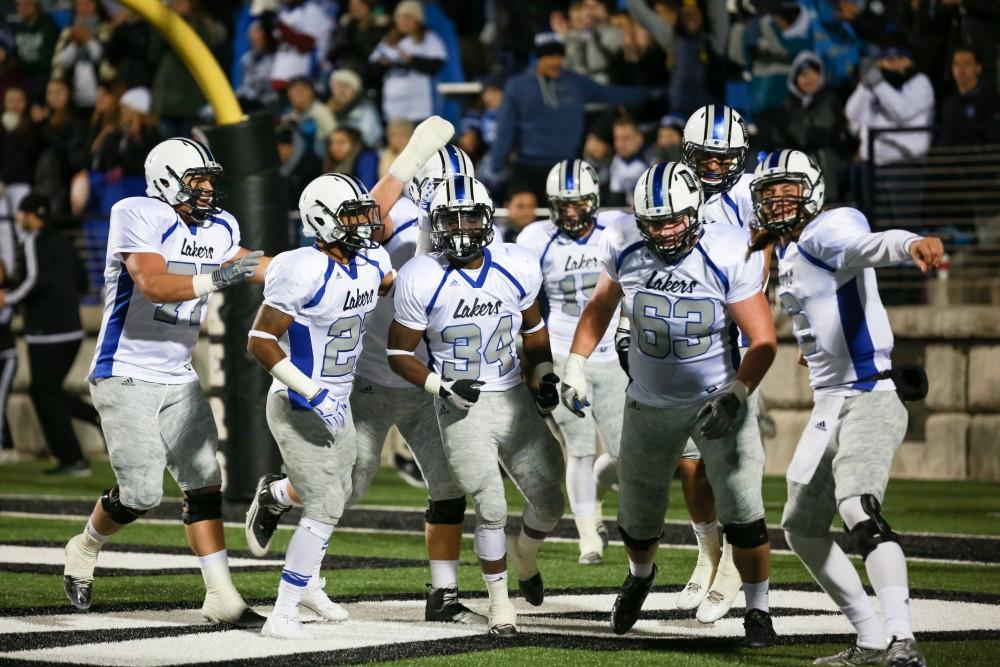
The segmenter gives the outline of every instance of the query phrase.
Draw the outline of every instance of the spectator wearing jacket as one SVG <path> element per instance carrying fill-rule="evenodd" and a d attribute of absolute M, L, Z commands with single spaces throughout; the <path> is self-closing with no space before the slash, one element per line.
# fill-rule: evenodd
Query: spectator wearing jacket
<path fill-rule="evenodd" d="M 70 82 L 72 95 L 76 108 L 86 117 L 92 111 L 95 101 L 98 83 L 103 73 L 106 78 L 112 72 L 105 65 L 102 72 L 103 44 L 110 36 L 110 26 L 103 20 L 102 11 L 96 0 L 75 0 L 73 21 L 62 32 L 57 43 L 53 60 L 52 77 L 63 79 Z"/>
<path fill-rule="evenodd" d="M 939 133 L 936 143 L 943 146 L 973 146 L 988 143 L 1000 143 L 1000 106 L 996 92 L 981 80 L 982 66 L 976 53 L 971 47 L 959 47 L 952 53 L 951 68 L 954 89 L 941 101 L 939 117 Z"/>
<path fill-rule="evenodd" d="M 360 133 L 365 145 L 371 148 L 377 147 L 382 142 L 383 128 L 378 111 L 373 103 L 364 93 L 361 77 L 355 72 L 349 69 L 338 69 L 331 74 L 330 81 L 331 95 L 328 104 L 337 126 L 352 127 Z"/>
<path fill-rule="evenodd" d="M 314 59 L 327 52 L 329 37 L 334 26 L 323 7 L 313 0 L 282 0 L 275 24 L 274 35 L 278 45 L 271 75 L 272 85 L 275 90 L 284 91 L 292 80 L 311 75 Z"/>
<path fill-rule="evenodd" d="M 41 93 L 50 76 L 54 51 L 59 35 L 59 28 L 52 18 L 43 11 L 40 0 L 18 0 L 17 5 L 17 15 L 19 22 L 14 25 L 14 44 L 19 68 L 28 76 L 30 83 L 27 92 L 33 96 Z"/>

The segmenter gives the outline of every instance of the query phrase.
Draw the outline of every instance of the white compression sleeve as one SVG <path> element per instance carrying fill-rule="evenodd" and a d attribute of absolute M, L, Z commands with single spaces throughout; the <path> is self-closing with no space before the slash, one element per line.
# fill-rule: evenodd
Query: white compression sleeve
<path fill-rule="evenodd" d="M 307 376 L 301 371 L 286 357 L 273 366 L 270 370 L 270 374 L 284 384 L 290 389 L 309 399 L 313 397 L 322 390 L 317 383 Z"/>

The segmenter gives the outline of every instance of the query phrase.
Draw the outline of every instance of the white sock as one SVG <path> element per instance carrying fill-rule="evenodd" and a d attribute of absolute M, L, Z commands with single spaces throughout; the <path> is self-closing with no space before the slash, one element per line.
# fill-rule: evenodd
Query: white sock
<path fill-rule="evenodd" d="M 596 483 L 596 493 L 599 500 L 603 498 L 606 493 L 618 480 L 617 467 L 617 460 L 607 453 L 603 453 L 596 459 L 593 469 L 594 478 Z"/>
<path fill-rule="evenodd" d="M 279 592 L 274 611 L 290 616 L 297 616 L 298 606 L 307 587 L 324 555 L 328 542 L 335 526 L 302 517 L 289 544 L 279 587 Z"/>
<path fill-rule="evenodd" d="M 886 618 L 886 630 L 889 636 L 901 638 L 913 638 L 909 604 L 909 587 L 893 586 L 888 586 L 875 591 Z"/>
<path fill-rule="evenodd" d="M 712 522 L 702 523 L 692 522 L 692 528 L 697 538 L 711 538 L 714 536 L 717 542 L 719 541 L 719 525 L 717 520 L 710 521 Z"/>
<path fill-rule="evenodd" d="M 199 562 L 207 594 L 215 594 L 238 593 L 233 585 L 228 565 L 228 550 L 224 549 L 217 552 L 204 556 L 199 557 Z"/>
<path fill-rule="evenodd" d="M 430 560 L 431 585 L 433 589 L 452 588 L 457 588 L 457 581 L 459 560 Z"/>
<path fill-rule="evenodd" d="M 545 538 L 539 539 L 533 538 L 527 535 L 522 528 L 517 537 L 517 551 L 521 562 L 531 571 L 525 572 L 518 571 L 518 575 L 522 580 L 526 580 L 538 573 L 537 564 L 537 555 Z"/>
<path fill-rule="evenodd" d="M 82 546 L 87 550 L 95 553 L 99 551 L 103 545 L 110 537 L 99 533 L 93 525 L 89 518 L 83 533 L 84 538 Z"/>
<path fill-rule="evenodd" d="M 498 582 L 506 582 L 508 578 L 507 569 L 499 573 L 491 574 L 484 573 L 482 574 L 484 581 L 488 584 Z"/>
<path fill-rule="evenodd" d="M 324 582 L 321 576 L 321 572 L 323 561 L 329 542 L 329 537 L 322 547 L 322 554 L 318 561 L 317 561 L 306 588 L 310 590 L 321 588 Z"/>
<path fill-rule="evenodd" d="M 853 604 L 841 607 L 841 609 L 858 633 L 857 645 L 863 648 L 882 650 L 886 648 L 887 639 L 885 627 L 880 617 L 868 597 L 866 595 Z"/>
<path fill-rule="evenodd" d="M 290 479 L 286 477 L 270 483 L 269 488 L 272 494 L 281 506 L 290 507 L 294 504 L 289 492 L 290 484 Z"/>
<path fill-rule="evenodd" d="M 567 460 L 566 479 L 567 492 L 570 502 L 571 509 L 575 516 L 581 518 L 593 516 L 595 510 L 596 494 L 596 484 L 594 476 L 594 455 L 578 457 L 570 455 Z"/>
<path fill-rule="evenodd" d="M 763 582 L 755 583 L 743 583 L 742 586 L 746 601 L 746 610 L 757 609 L 769 614 L 769 602 L 768 598 L 769 584 L 769 580 L 765 579 Z"/>
<path fill-rule="evenodd" d="M 629 568 L 630 574 L 634 577 L 642 579 L 647 579 L 652 575 L 653 569 L 653 561 L 642 564 L 635 562 L 629 558 Z"/>

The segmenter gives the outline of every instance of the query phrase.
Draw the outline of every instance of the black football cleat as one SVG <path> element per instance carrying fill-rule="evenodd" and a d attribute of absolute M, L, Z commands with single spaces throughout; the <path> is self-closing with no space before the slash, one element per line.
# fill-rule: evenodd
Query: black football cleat
<path fill-rule="evenodd" d="M 657 573 L 657 567 L 654 562 L 652 574 L 646 579 L 635 577 L 629 573 L 623 583 L 613 606 L 611 614 L 611 626 L 614 633 L 623 634 L 627 632 L 632 628 L 639 618 L 643 604 L 649 593 Z"/>
<path fill-rule="evenodd" d="M 242 629 L 261 629 L 268 618 L 259 614 L 252 609 L 247 607 L 237 619 L 229 622 L 222 621 L 218 624 Z"/>
<path fill-rule="evenodd" d="M 93 583 L 93 578 L 88 578 L 64 575 L 64 590 L 70 602 L 77 610 L 86 611 L 90 608 L 91 602 Z"/>
<path fill-rule="evenodd" d="M 887 651 L 887 658 L 885 664 L 889 667 L 927 667 L 926 659 L 920 650 L 914 638 L 898 638 L 894 636 L 890 641 Z"/>
<path fill-rule="evenodd" d="M 276 500 L 269 487 L 270 483 L 283 479 L 286 475 L 270 474 L 260 477 L 254 498 L 247 512 L 245 520 L 245 535 L 249 550 L 255 557 L 262 557 L 267 554 L 272 540 L 283 514 L 289 511 L 292 507 L 282 505 Z"/>
<path fill-rule="evenodd" d="M 521 593 L 525 600 L 533 606 L 540 606 L 544 600 L 544 586 L 540 572 L 526 580 L 518 580 L 518 586 Z"/>
<path fill-rule="evenodd" d="M 747 648 L 764 648 L 772 646 L 777 640 L 777 636 L 773 626 L 770 614 L 758 609 L 750 609 L 744 616 L 745 639 L 741 642 L 741 646 Z"/>
<path fill-rule="evenodd" d="M 425 621 L 452 623 L 467 625 L 487 625 L 487 617 L 471 610 L 459 601 L 457 590 L 453 588 L 432 589 L 428 592 L 425 609 Z"/>

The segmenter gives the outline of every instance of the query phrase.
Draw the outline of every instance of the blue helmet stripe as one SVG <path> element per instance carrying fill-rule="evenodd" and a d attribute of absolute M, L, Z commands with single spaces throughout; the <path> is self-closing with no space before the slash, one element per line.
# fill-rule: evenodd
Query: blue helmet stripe
<path fill-rule="evenodd" d="M 768 163 L 768 169 L 778 168 L 782 151 L 778 150 L 771 153 Z"/>
<path fill-rule="evenodd" d="M 714 104 L 712 108 L 714 121 L 712 131 L 712 138 L 716 140 L 724 140 L 727 138 L 724 135 L 725 107 L 720 107 Z"/>
<path fill-rule="evenodd" d="M 652 208 L 663 207 L 663 174 L 667 164 L 662 162 L 654 168 L 652 179 Z"/>
<path fill-rule="evenodd" d="M 455 200 L 464 200 L 466 197 L 466 193 L 465 178 L 457 178 L 454 180 L 455 190 Z"/>
<path fill-rule="evenodd" d="M 574 189 L 574 173 L 575 161 L 565 164 L 565 170 L 566 174 L 565 183 L 565 187 L 564 189 L 569 191 Z"/>
<path fill-rule="evenodd" d="M 453 172 L 457 174 L 461 174 L 462 170 L 458 154 L 456 149 L 453 145 L 449 144 L 444 147 L 452 166 Z"/>

